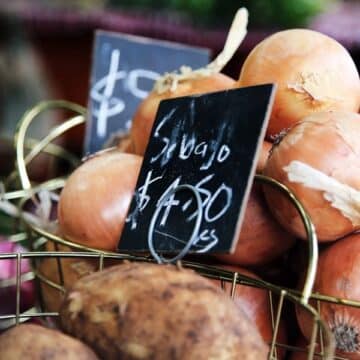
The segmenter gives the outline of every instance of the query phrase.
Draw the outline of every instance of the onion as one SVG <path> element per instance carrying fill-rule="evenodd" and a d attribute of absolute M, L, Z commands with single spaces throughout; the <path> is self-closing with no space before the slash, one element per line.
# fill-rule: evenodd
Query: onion
<path fill-rule="evenodd" d="M 256 172 L 258 173 L 262 173 L 265 167 L 266 163 L 271 151 L 272 145 L 273 144 L 267 141 L 264 141 L 262 145 L 262 146 L 259 158 L 257 163 Z"/>
<path fill-rule="evenodd" d="M 62 280 L 60 277 L 60 273 L 57 259 L 53 258 L 44 258 L 37 266 L 37 270 L 42 277 L 55 283 L 60 285 L 63 281 L 63 287 L 67 290 L 72 287 L 75 282 L 82 277 L 99 270 L 99 262 L 97 259 L 71 258 L 62 258 L 59 260 L 61 264 Z M 64 294 L 57 289 L 51 286 L 45 282 L 41 281 L 40 286 L 44 309 L 45 311 L 54 312 L 58 312 L 61 306 Z"/>
<path fill-rule="evenodd" d="M 235 289 L 234 300 L 235 302 L 255 324 L 264 341 L 269 344 L 271 343 L 273 335 L 273 329 L 271 315 L 271 310 L 268 291 L 264 289 L 261 289 L 256 287 L 238 284 Z M 223 269 L 238 273 L 255 279 L 259 279 L 259 277 L 253 273 L 240 267 L 232 266 L 221 266 Z M 287 344 L 287 336 L 285 324 L 281 319 L 276 339 L 276 342 L 280 344 Z M 226 281 L 227 282 L 223 282 L 224 291 L 230 294 L 232 285 L 231 283 Z M 286 352 L 278 348 L 277 354 L 279 359 L 283 358 Z M 215 282 L 221 287 L 221 282 L 217 280 Z"/>
<path fill-rule="evenodd" d="M 0 315 L 6 315 L 15 314 L 16 308 L 16 285 L 17 263 L 17 259 L 0 259 Z M 22 275 L 20 287 L 20 312 L 30 309 L 34 305 L 35 299 L 35 285 L 32 279 L 31 269 L 29 260 L 24 258 L 25 259 L 21 259 L 21 273 Z M 18 244 L 6 240 L 0 239 L 0 254 L 9 253 L 20 253 L 26 250 Z M 8 326 L 6 319 L 5 321 L 0 321 L 0 329 L 4 328 Z"/>
<path fill-rule="evenodd" d="M 117 150 L 126 153 L 134 153 L 134 147 L 133 142 L 129 134 L 130 133 L 125 133 L 122 131 L 118 132 L 116 132 L 110 135 L 109 139 L 106 142 L 103 147 L 103 151 L 107 151 L 111 148 L 117 148 Z"/>
<path fill-rule="evenodd" d="M 159 93 L 157 90 L 153 90 L 142 102 L 139 106 L 133 118 L 130 134 L 132 140 L 134 144 L 135 154 L 144 155 L 150 136 L 151 131 L 154 123 L 159 104 L 161 100 L 191 95 L 223 90 L 234 87 L 236 82 L 231 78 L 220 73 L 217 73 L 210 76 L 189 79 L 183 82 L 178 84 L 176 90 L 170 90 L 170 89 L 163 93 Z"/>
<path fill-rule="evenodd" d="M 134 152 L 134 145 L 132 140 L 129 135 L 129 137 L 118 143 L 117 146 L 118 150 L 125 153 L 133 154 Z"/>
<path fill-rule="evenodd" d="M 119 241 L 136 184 L 142 161 L 142 157 L 135 155 L 122 153 L 117 151 L 111 151 L 96 156 L 83 163 L 68 179 L 64 188 L 61 193 L 58 207 L 59 229 L 61 234 L 72 241 L 91 247 L 106 250 L 115 250 Z"/>
<path fill-rule="evenodd" d="M 335 40 L 318 32 L 302 29 L 293 29 L 276 33 L 259 43 L 251 52 L 244 63 L 240 75 L 238 85 L 243 86 L 249 86 L 267 83 L 277 83 L 277 91 L 267 132 L 268 137 L 273 136 L 288 128 L 303 118 L 315 112 L 330 111 L 358 111 L 360 106 L 360 80 L 355 64 L 346 49 Z"/>
<path fill-rule="evenodd" d="M 309 214 L 315 226 L 319 241 L 332 241 L 348 234 L 360 228 L 360 144 L 359 140 L 360 132 L 360 115 L 355 113 L 337 112 L 315 113 L 306 118 L 291 129 L 273 149 L 264 171 L 265 174 L 278 180 L 290 188 L 297 196 Z M 294 206 L 278 191 L 268 187 L 263 188 L 270 208 L 281 224 L 300 237 L 305 238 L 304 226 Z"/>
<path fill-rule="evenodd" d="M 296 345 L 296 347 L 304 350 L 306 351 L 294 350 L 292 351 L 289 360 L 308 360 L 308 354 L 310 343 L 302 337 L 301 337 L 297 340 Z M 317 343 L 315 346 L 315 353 L 313 358 L 311 359 L 315 360 L 319 360 L 323 359 L 323 357 L 319 355 L 315 355 L 316 353 L 320 353 L 322 351 Z"/>
<path fill-rule="evenodd" d="M 197 94 L 207 93 L 229 89 L 235 87 L 236 81 L 220 72 L 230 60 L 240 45 L 247 32 L 248 12 L 244 7 L 237 11 L 230 29 L 223 49 L 213 61 L 204 68 L 194 70 L 183 65 L 180 69 L 180 73 L 175 72 L 164 74 L 155 84 L 153 91 L 142 102 L 134 115 L 130 134 L 134 144 L 135 154 L 144 155 L 149 139 L 159 104 L 161 100 Z"/>
<path fill-rule="evenodd" d="M 330 246 L 322 252 L 319 258 L 317 273 L 314 288 L 314 292 L 329 296 L 356 301 L 360 302 L 360 290 L 359 286 L 360 272 L 360 234 L 354 234 L 340 240 Z M 322 301 L 320 308 L 320 317 L 327 323 L 334 335 L 338 354 L 348 359 L 360 359 L 360 309 L 358 308 L 346 305 L 340 305 Z M 303 309 L 297 308 L 297 314 L 299 325 L 305 337 L 310 340 L 312 329 L 313 320 Z"/>
<path fill-rule="evenodd" d="M 267 263 L 276 258 L 288 250 L 295 242 L 295 238 L 281 227 L 271 215 L 267 207 L 259 184 L 254 184 L 250 194 L 240 234 L 234 253 L 227 255 L 218 255 L 217 258 L 226 263 L 241 265 L 258 265 Z"/>

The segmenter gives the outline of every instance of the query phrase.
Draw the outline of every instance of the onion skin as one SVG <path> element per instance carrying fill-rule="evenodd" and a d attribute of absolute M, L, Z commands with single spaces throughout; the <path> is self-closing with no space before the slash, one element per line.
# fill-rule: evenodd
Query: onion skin
<path fill-rule="evenodd" d="M 145 152 L 160 102 L 161 101 L 166 99 L 218 91 L 229 89 L 234 87 L 236 83 L 235 80 L 221 73 L 217 73 L 210 76 L 196 78 L 179 83 L 175 91 L 171 91 L 169 90 L 160 94 L 154 90 L 141 102 L 134 116 L 130 133 L 130 135 L 133 141 L 135 154 L 143 156 Z"/>
<path fill-rule="evenodd" d="M 305 117 L 315 112 L 330 111 L 347 111 L 358 112 L 360 105 L 360 84 L 359 75 L 355 64 L 347 50 L 335 40 L 318 32 L 302 29 L 293 29 L 275 33 L 258 44 L 251 52 L 245 61 L 241 71 L 238 83 L 240 87 L 271 83 L 278 84 L 273 108 L 267 131 L 267 138 L 278 134 L 283 130 L 288 128 Z"/>
<path fill-rule="evenodd" d="M 302 336 L 297 340 L 296 345 L 296 347 L 303 349 L 308 351 L 292 351 L 289 360 L 308 360 L 308 352 L 310 344 L 309 341 L 305 340 Z M 313 360 L 319 360 L 323 359 L 323 357 L 318 355 L 314 355 Z M 315 347 L 315 353 L 320 351 L 321 350 L 318 344 L 316 344 Z"/>
<path fill-rule="evenodd" d="M 117 149 L 122 152 L 132 154 L 134 154 L 134 145 L 132 140 L 129 135 L 129 137 L 122 139 L 117 145 Z"/>
<path fill-rule="evenodd" d="M 254 184 L 251 191 L 248 202 L 240 234 L 234 253 L 227 255 L 218 255 L 217 258 L 223 262 L 236 265 L 249 266 L 265 264 L 273 260 L 288 250 L 295 242 L 295 238 L 281 227 L 272 216 L 267 207 L 263 196 L 260 184 Z"/>
<path fill-rule="evenodd" d="M 320 254 L 316 278 L 313 291 L 321 294 L 349 300 L 360 301 L 360 289 L 359 285 L 360 271 L 360 234 L 354 234 L 340 240 L 330 246 Z M 321 302 L 320 313 L 321 318 L 327 323 L 334 334 L 337 350 L 337 354 L 343 356 L 347 359 L 360 359 L 360 308 L 334 304 L 326 302 Z M 312 320 L 304 310 L 296 307 L 298 322 L 302 332 L 307 339 L 310 339 L 312 328 Z M 353 349 L 353 351 L 343 351 L 346 349 Z"/>
<path fill-rule="evenodd" d="M 278 145 L 273 148 L 265 169 L 264 174 L 276 179 L 292 190 L 306 209 L 315 226 L 319 241 L 332 241 L 351 233 L 359 228 L 358 213 L 356 201 L 353 201 L 352 207 L 354 219 L 344 215 L 344 211 L 325 198 L 326 192 L 311 187 L 299 182 L 290 181 L 286 168 L 295 160 L 310 166 L 331 178 L 352 188 L 355 192 L 360 190 L 360 142 L 358 141 L 360 133 L 360 115 L 355 113 L 335 112 L 313 114 L 294 126 L 282 139 Z M 264 187 L 264 192 L 270 209 L 281 224 L 290 231 L 299 237 L 306 238 L 304 226 L 295 208 L 286 197 L 282 195 L 275 189 Z M 332 195 L 336 196 L 336 192 Z"/>
<path fill-rule="evenodd" d="M 272 146 L 272 143 L 268 142 L 269 141 L 264 141 L 262 145 L 261 150 L 257 164 L 256 171 L 256 173 L 262 173 L 266 165 L 267 160 L 270 154 Z"/>
<path fill-rule="evenodd" d="M 245 285 L 237 284 L 233 300 L 241 309 L 256 326 L 263 339 L 267 344 L 271 344 L 273 334 L 273 330 L 271 316 L 271 311 L 268 292 L 267 290 Z M 253 273 L 243 268 L 235 266 L 222 265 L 221 268 L 247 276 L 255 279 L 259 279 L 259 277 Z M 280 344 L 287 344 L 287 336 L 285 324 L 283 320 L 281 320 L 278 331 L 276 342 Z M 226 281 L 227 282 L 223 282 L 224 290 L 226 293 L 230 294 L 232 285 L 231 283 Z M 279 359 L 283 358 L 285 354 L 285 351 L 279 349 L 277 354 Z M 217 280 L 213 280 L 218 286 L 222 286 L 221 282 Z"/>
<path fill-rule="evenodd" d="M 114 151 L 101 154 L 90 159 L 73 172 L 61 193 L 58 208 L 59 229 L 61 234 L 70 240 L 91 247 L 104 250 L 114 251 L 119 241 L 136 184 L 143 157 Z"/>
<path fill-rule="evenodd" d="M 91 259 L 69 258 L 64 258 L 60 260 L 61 262 L 61 268 L 63 276 L 64 288 L 67 290 L 72 287 L 75 282 L 82 277 L 94 272 L 99 269 L 98 261 Z M 64 295 L 57 289 L 41 281 L 40 286 L 41 290 L 41 294 L 43 301 L 44 311 L 53 312 L 58 312 L 60 308 Z M 46 279 L 60 285 L 61 283 L 57 259 L 51 258 L 44 258 L 37 267 L 39 274 Z"/>

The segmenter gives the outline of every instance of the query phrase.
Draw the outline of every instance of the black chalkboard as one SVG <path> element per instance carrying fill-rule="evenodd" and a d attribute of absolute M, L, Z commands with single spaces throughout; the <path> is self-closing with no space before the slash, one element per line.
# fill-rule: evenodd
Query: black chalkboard
<path fill-rule="evenodd" d="M 85 154 L 92 153 L 102 148 L 111 134 L 118 132 L 126 132 L 130 125 L 132 117 L 139 103 L 153 87 L 154 80 L 164 73 L 177 70 L 180 66 L 185 65 L 196 68 L 206 65 L 209 61 L 209 50 L 141 37 L 101 31 L 97 31 L 94 44 L 92 72 L 90 82 L 89 107 L 89 116 L 87 124 L 85 142 Z"/>
<path fill-rule="evenodd" d="M 221 253 L 228 252 L 234 249 L 239 232 L 245 207 L 255 171 L 258 154 L 263 141 L 273 99 L 274 85 L 268 84 L 258 86 L 162 101 L 160 105 L 152 132 L 152 136 L 146 152 L 134 195 L 118 248 L 122 251 L 148 251 L 148 231 L 154 212 L 158 209 L 158 220 L 155 225 L 153 233 L 154 248 L 160 253 L 180 251 L 190 238 L 195 225 L 197 212 L 195 198 L 192 192 L 185 189 L 172 195 L 161 209 L 157 208 L 168 192 L 176 186 L 183 184 L 189 184 L 197 188 L 201 199 L 203 214 L 197 239 L 191 248 L 191 252 L 202 253 L 206 252 Z"/>

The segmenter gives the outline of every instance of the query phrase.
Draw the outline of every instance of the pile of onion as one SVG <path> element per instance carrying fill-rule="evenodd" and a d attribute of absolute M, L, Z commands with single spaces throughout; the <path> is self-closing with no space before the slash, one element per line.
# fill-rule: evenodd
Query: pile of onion
<path fill-rule="evenodd" d="M 351 233 L 360 228 L 360 115 L 346 112 L 327 112 L 314 114 L 307 117 L 290 129 L 277 145 L 273 147 L 272 152 L 268 160 L 264 173 L 288 186 L 295 194 L 308 212 L 315 226 L 319 241 L 332 241 Z M 305 238 L 304 226 L 295 208 L 288 199 L 277 190 L 269 187 L 263 187 L 269 207 L 280 223 L 286 228 L 301 237 Z"/>
<path fill-rule="evenodd" d="M 273 336 L 273 329 L 270 304 L 268 290 L 257 288 L 257 287 L 238 284 L 235 289 L 234 300 L 235 302 L 255 324 L 264 341 L 269 344 L 271 343 Z M 287 334 L 284 321 L 280 321 L 279 327 L 275 341 L 279 344 L 287 344 Z M 222 266 L 223 269 L 238 273 L 253 279 L 259 279 L 259 277 L 253 273 L 240 267 L 232 266 Z M 217 280 L 213 280 L 219 286 L 223 286 L 224 291 L 229 294 L 231 293 L 232 282 L 221 282 Z M 277 359 L 281 359 L 285 356 L 285 351 L 279 351 L 280 346 L 277 352 Z"/>
<path fill-rule="evenodd" d="M 243 8 L 238 10 L 230 29 L 222 52 L 209 64 L 205 67 L 200 69 L 194 70 L 184 66 L 180 68 L 180 73 L 167 73 L 156 82 L 153 90 L 142 102 L 138 108 L 133 118 L 130 134 L 134 147 L 135 154 L 144 155 L 149 139 L 160 101 L 176 97 L 194 95 L 230 89 L 236 85 L 235 80 L 219 72 L 225 67 L 225 66 L 235 53 L 246 34 L 246 29 L 248 17 L 247 9 Z"/>
<path fill-rule="evenodd" d="M 70 240 L 91 247 L 106 250 L 114 251 L 118 243 L 126 218 L 128 210 L 135 188 L 142 161 L 142 157 L 117 151 L 110 151 L 95 156 L 84 163 L 72 173 L 61 193 L 58 208 L 59 232 Z"/>
<path fill-rule="evenodd" d="M 259 43 L 251 52 L 242 67 L 238 83 L 242 87 L 270 83 L 276 83 L 277 89 L 274 104 L 266 136 L 270 137 L 278 134 L 303 118 L 315 112 L 331 111 L 349 111 L 358 112 L 360 105 L 360 81 L 356 66 L 347 50 L 335 40 L 318 32 L 302 29 L 294 29 L 278 32 Z"/>
<path fill-rule="evenodd" d="M 226 263 L 246 266 L 261 265 L 270 262 L 284 253 L 295 243 L 295 238 L 289 233 L 284 230 L 272 216 L 263 197 L 261 186 L 258 184 L 254 184 L 251 191 L 247 205 L 245 214 L 240 234 L 234 253 L 227 255 L 218 255 L 217 258 Z"/>
<path fill-rule="evenodd" d="M 354 234 L 340 240 L 333 244 L 320 254 L 316 278 L 314 288 L 314 292 L 338 298 L 351 300 L 360 301 L 359 281 L 360 277 L 360 234 Z M 347 359 L 360 359 L 360 308 L 335 304 L 323 301 L 320 308 L 320 316 L 329 326 L 335 338 L 337 353 Z M 297 315 L 300 328 L 306 338 L 310 340 L 313 324 L 313 320 L 303 309 L 297 308 Z"/>

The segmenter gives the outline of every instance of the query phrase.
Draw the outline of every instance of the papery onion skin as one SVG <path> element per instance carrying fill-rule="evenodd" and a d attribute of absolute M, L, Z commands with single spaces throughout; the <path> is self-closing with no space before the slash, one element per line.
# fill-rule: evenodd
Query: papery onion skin
<path fill-rule="evenodd" d="M 122 152 L 132 154 L 134 154 L 134 145 L 132 140 L 129 135 L 129 137 L 125 139 L 124 139 L 117 144 L 117 149 Z"/>
<path fill-rule="evenodd" d="M 240 87 L 271 83 L 275 83 L 277 87 L 275 100 L 267 132 L 268 138 L 278 134 L 303 118 L 315 112 L 326 111 L 350 111 L 357 112 L 360 107 L 360 81 L 358 72 L 355 64 L 347 50 L 334 39 L 315 31 L 303 29 L 292 29 L 275 33 L 258 44 L 251 52 L 243 64 L 238 83 Z"/>
<path fill-rule="evenodd" d="M 332 241 L 351 233 L 359 228 L 359 211 L 357 207 L 357 201 L 352 201 L 353 218 L 344 215 L 343 211 L 336 207 L 325 198 L 325 192 L 306 186 L 299 182 L 289 181 L 289 165 L 297 161 L 319 171 L 326 176 L 350 187 L 357 193 L 360 189 L 360 114 L 345 112 L 328 112 L 313 114 L 294 126 L 282 139 L 278 145 L 273 148 L 265 169 L 264 174 L 278 180 L 289 188 L 298 198 L 309 214 L 311 219 L 315 226 L 317 236 L 319 241 Z M 290 201 L 277 190 L 270 187 L 264 187 L 264 192 L 270 209 L 280 223 L 287 229 L 302 238 L 306 239 L 304 226 L 295 208 Z M 331 194 L 335 197 L 341 193 L 337 191 Z"/>
<path fill-rule="evenodd" d="M 297 341 L 295 347 L 306 351 L 294 350 L 292 351 L 289 360 L 308 360 L 308 354 L 310 343 L 310 342 L 306 340 L 302 337 L 300 337 Z M 317 343 L 315 346 L 315 353 L 313 359 L 314 360 L 319 360 L 323 359 L 323 357 L 319 355 L 315 355 L 316 353 L 320 353 L 322 351 Z"/>
<path fill-rule="evenodd" d="M 313 291 L 320 294 L 344 299 L 352 300 L 360 302 L 360 289 L 359 285 L 360 273 L 360 234 L 353 234 L 332 244 L 320 254 L 315 282 Z M 328 302 L 322 301 L 320 305 L 320 317 L 328 324 L 334 335 L 337 348 L 337 354 L 343 356 L 347 359 L 360 359 L 360 309 L 356 307 L 333 304 Z M 302 332 L 308 340 L 311 336 L 313 320 L 303 309 L 297 307 L 296 311 L 299 324 Z M 352 347 L 353 351 L 343 351 Z M 316 303 L 311 304 L 316 307 Z"/>
<path fill-rule="evenodd" d="M 114 251 L 119 241 L 136 184 L 142 161 L 142 157 L 135 155 L 112 151 L 94 157 L 88 160 L 72 173 L 61 193 L 58 208 L 59 229 L 61 234 L 70 240 L 91 247 L 104 250 Z"/>
<path fill-rule="evenodd" d="M 134 153 L 143 156 L 145 152 L 156 115 L 160 101 L 178 97 L 224 90 L 229 89 L 234 87 L 236 83 L 235 80 L 221 73 L 217 73 L 209 76 L 198 77 L 179 83 L 175 91 L 171 91 L 169 90 L 163 93 L 159 93 L 154 90 L 142 101 L 134 115 L 130 133 L 134 146 Z"/>
<path fill-rule="evenodd" d="M 269 295 L 267 290 L 258 288 L 253 286 L 248 286 L 237 283 L 234 296 L 234 302 L 240 307 L 256 326 L 263 339 L 267 344 L 271 343 L 273 335 L 273 329 L 271 315 L 271 309 L 269 299 Z M 250 271 L 237 266 L 221 265 L 223 269 L 238 273 L 254 279 L 260 279 L 257 275 Z M 285 323 L 281 319 L 279 326 L 277 337 L 275 341 L 280 344 L 287 344 L 287 335 Z M 231 294 L 232 282 L 224 281 L 222 285 L 220 280 L 213 280 L 219 286 L 223 286 L 224 291 L 230 295 Z M 278 359 L 282 359 L 285 355 L 285 351 L 280 351 L 278 347 Z"/>
<path fill-rule="evenodd" d="M 263 171 L 265 167 L 266 163 L 271 151 L 272 145 L 273 144 L 267 141 L 264 141 L 261 148 L 260 154 L 258 160 L 256 169 L 256 173 L 261 174 Z"/>
<path fill-rule="evenodd" d="M 249 266 L 265 264 L 275 259 L 288 250 L 295 242 L 294 236 L 284 230 L 272 216 L 265 202 L 260 184 L 254 184 L 251 191 L 247 205 L 245 214 L 240 234 L 234 253 L 227 255 L 218 255 L 217 258 L 223 262 L 236 265 Z"/>

